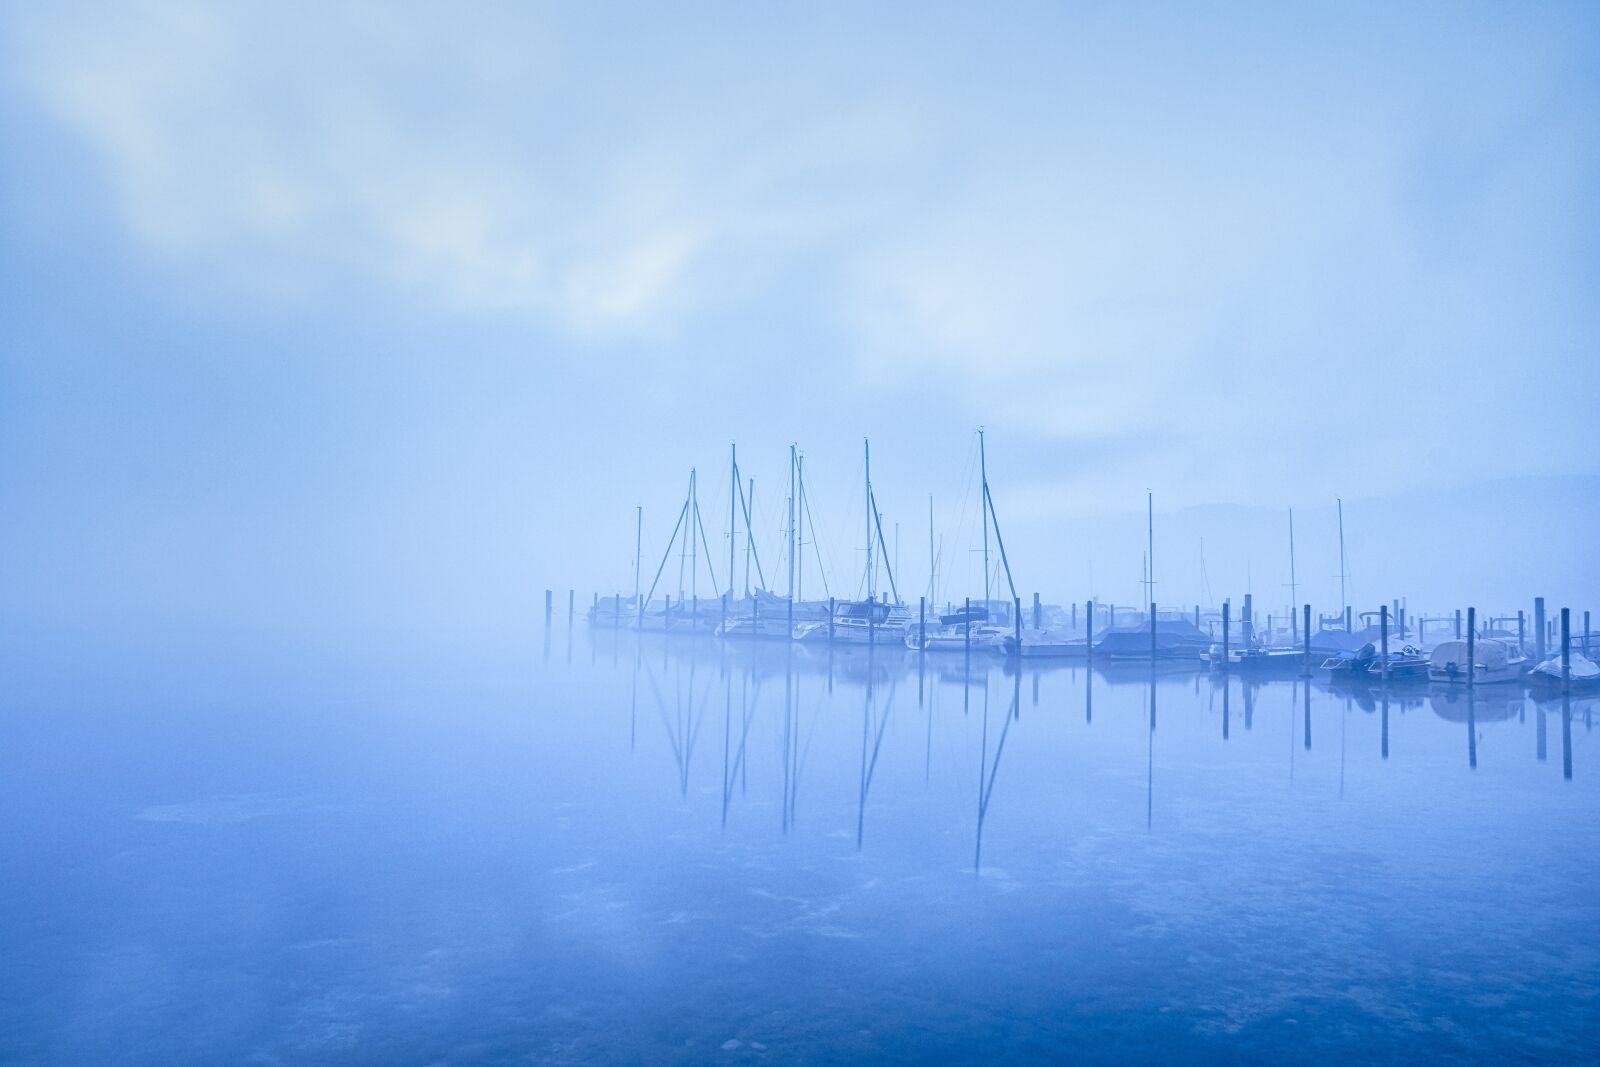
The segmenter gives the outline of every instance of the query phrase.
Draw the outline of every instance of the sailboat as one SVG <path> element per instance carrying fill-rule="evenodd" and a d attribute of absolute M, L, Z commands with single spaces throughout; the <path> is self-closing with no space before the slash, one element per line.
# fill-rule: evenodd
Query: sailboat
<path fill-rule="evenodd" d="M 797 622 L 792 631 L 793 639 L 801 641 L 833 641 L 843 643 L 870 644 L 902 641 L 906 627 L 915 619 L 910 610 L 900 601 L 873 491 L 870 470 L 870 441 L 864 443 L 866 526 L 866 553 L 865 598 L 858 601 L 838 601 L 831 619 Z M 881 596 L 877 587 L 877 562 L 875 548 L 888 578 L 893 601 Z"/>
<path fill-rule="evenodd" d="M 720 637 L 789 640 L 799 607 L 795 602 L 795 559 L 798 461 L 797 446 L 791 445 L 789 452 L 790 482 L 787 537 L 788 575 L 788 594 L 782 597 L 763 588 L 765 580 L 754 545 L 749 498 L 745 495 L 737 462 L 736 447 L 733 452 L 729 501 L 730 510 L 729 533 L 729 614 L 715 630 Z M 735 565 L 735 554 L 738 537 L 737 523 L 741 512 L 745 518 L 746 548 L 748 557 L 754 557 L 759 586 L 752 592 L 747 588 L 743 599 L 735 599 L 731 579 Z M 818 613 L 808 610 L 801 618 L 816 617 Z M 748 584 L 749 568 L 747 564 L 745 577 Z"/>
<path fill-rule="evenodd" d="M 698 504 L 696 470 L 691 467 L 688 491 L 651 586 L 641 601 L 634 623 L 635 629 L 665 631 L 697 631 L 713 629 L 719 620 L 721 609 L 718 597 L 702 601 L 698 594 L 698 576 L 700 568 L 700 548 L 705 547 L 704 565 L 711 579 L 712 588 L 718 588 L 711 556 Z M 675 544 L 680 548 L 679 594 L 677 600 L 666 599 L 659 606 L 652 600 Z M 689 568 L 689 591 L 683 589 L 683 569 Z"/>
<path fill-rule="evenodd" d="M 985 432 L 981 427 L 978 433 L 983 523 L 983 565 L 985 581 L 984 598 L 978 602 L 969 601 L 958 611 L 948 611 L 940 617 L 936 628 L 923 632 L 920 628 L 909 630 L 905 640 L 908 647 L 916 651 L 965 653 L 977 649 L 1004 651 L 1003 641 L 1012 636 L 1012 629 L 995 625 L 992 620 L 998 615 L 1003 617 L 1015 609 L 1016 592 L 994 510 L 986 474 L 986 455 Z M 991 577 L 988 535 L 992 525 L 1012 599 L 1003 603 L 991 599 Z M 932 534 L 930 512 L 930 552 Z"/>

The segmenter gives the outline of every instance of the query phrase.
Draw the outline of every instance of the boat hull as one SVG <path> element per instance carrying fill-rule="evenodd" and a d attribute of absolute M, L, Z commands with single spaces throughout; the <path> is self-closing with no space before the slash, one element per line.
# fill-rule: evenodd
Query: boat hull
<path fill-rule="evenodd" d="M 1517 683 L 1523 679 L 1522 664 L 1492 669 L 1480 669 L 1474 672 L 1471 683 L 1476 686 Z M 1452 669 L 1430 668 L 1428 672 L 1429 681 L 1434 684 L 1453 685 L 1468 685 L 1468 672 L 1464 669 Z"/>

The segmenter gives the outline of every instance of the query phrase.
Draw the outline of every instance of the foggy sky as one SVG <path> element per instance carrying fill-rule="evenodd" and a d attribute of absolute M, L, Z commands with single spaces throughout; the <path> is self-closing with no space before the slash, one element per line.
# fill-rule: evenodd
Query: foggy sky
<path fill-rule="evenodd" d="M 737 440 L 776 552 L 789 442 L 801 444 L 841 589 L 859 584 L 861 438 L 870 434 L 884 521 L 900 522 L 905 593 L 925 586 L 929 494 L 953 565 L 970 576 L 973 429 L 988 427 L 993 488 L 1023 596 L 1137 598 L 1145 489 L 1156 494 L 1158 595 L 1179 604 L 1279 589 L 1287 579 L 1286 509 L 1303 524 L 1302 581 L 1319 604 L 1337 592 L 1332 501 L 1344 497 L 1357 595 L 1514 608 L 1536 592 L 1578 605 L 1598 601 L 1596 453 L 1600 17 L 1591 5 L 1236 8 L 1206 17 L 1184 6 L 832 7 L 407 7 L 155 4 L 10 6 L 0 13 L 0 189 L 0 484 L 7 611 L 18 624 L 460 630 L 522 617 L 548 587 L 631 592 L 635 504 L 645 507 L 646 570 L 657 560 L 694 464 L 714 550 L 725 552 L 727 446 Z"/>

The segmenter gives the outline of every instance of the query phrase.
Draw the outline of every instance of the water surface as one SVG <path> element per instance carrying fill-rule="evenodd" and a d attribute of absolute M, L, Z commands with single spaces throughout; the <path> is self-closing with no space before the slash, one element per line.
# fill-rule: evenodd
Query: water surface
<path fill-rule="evenodd" d="M 266 653 L 245 640 L 162 648 L 111 667 L 68 652 L 10 657 L 0 736 L 0 955 L 0 1061 L 26 1063 L 982 1063 L 1008 1060 L 1593 1061 L 1600 1022 L 1600 917 L 1594 700 L 1534 699 L 1520 691 L 1353 693 L 1314 683 L 1075 665 L 1009 670 L 997 659 L 682 639 L 566 627 L 524 647 L 424 653 Z"/>

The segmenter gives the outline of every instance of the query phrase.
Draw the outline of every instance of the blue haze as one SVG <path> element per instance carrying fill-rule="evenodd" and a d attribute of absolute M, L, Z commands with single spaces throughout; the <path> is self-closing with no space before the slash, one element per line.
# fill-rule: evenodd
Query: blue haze
<path fill-rule="evenodd" d="M 1089 1049 L 1105 1060 L 1583 1060 L 1597 1031 L 1593 705 L 1489 694 L 1473 705 L 1396 696 L 1386 759 L 1374 696 L 1282 683 L 1224 686 L 1196 673 L 1161 679 L 1155 731 L 1143 683 L 1066 668 L 1017 678 L 996 663 L 917 674 L 915 661 L 726 660 L 716 647 L 540 627 L 541 597 L 632 591 L 636 505 L 649 577 L 696 466 L 718 583 L 725 583 L 729 443 L 757 483 L 757 533 L 776 570 L 789 443 L 801 445 L 832 592 L 859 589 L 863 436 L 907 596 L 928 586 L 927 504 L 934 497 L 943 598 L 979 593 L 973 431 L 985 426 L 995 501 L 1020 590 L 1053 602 L 1140 599 L 1146 490 L 1155 494 L 1156 591 L 1163 603 L 1288 603 L 1287 510 L 1296 511 L 1298 599 L 1331 609 L 1340 596 L 1335 500 L 1343 499 L 1352 603 L 1404 598 L 1414 611 L 1600 606 L 1600 461 L 1592 422 L 1600 394 L 1600 11 L 1593 4 L 853 6 L 149 3 L 0 6 L 0 978 L 0 1063 L 638 1062 L 1052 1059 Z M 814 745 L 785 825 L 786 677 Z M 723 822 L 722 717 L 751 713 L 750 756 Z M 1007 744 L 975 866 L 980 764 L 994 755 L 981 704 Z M 874 784 L 861 804 L 862 737 L 886 722 Z M 682 759 L 683 723 L 701 723 L 693 760 Z"/>

